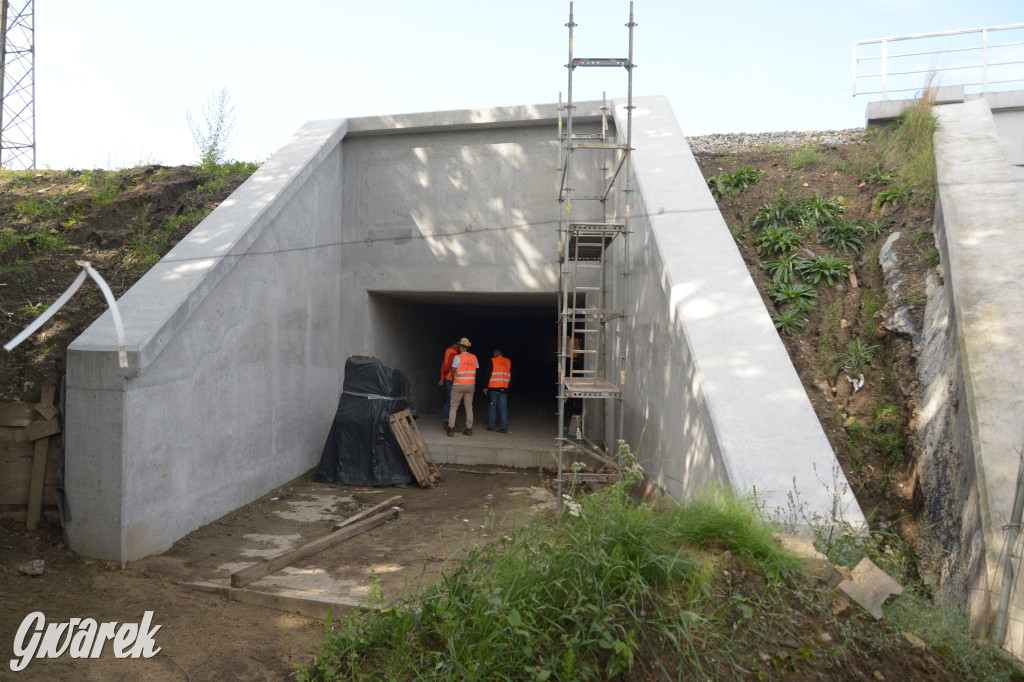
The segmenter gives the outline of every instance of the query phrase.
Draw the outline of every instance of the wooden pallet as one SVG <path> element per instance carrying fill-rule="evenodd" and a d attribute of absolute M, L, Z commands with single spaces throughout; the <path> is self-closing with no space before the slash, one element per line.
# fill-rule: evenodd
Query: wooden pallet
<path fill-rule="evenodd" d="M 410 468 L 420 487 L 433 487 L 441 477 L 436 464 L 409 410 L 407 409 L 391 415 L 389 419 L 393 432 L 409 464 Z M 432 470 L 427 466 L 424 454 L 430 459 Z"/>

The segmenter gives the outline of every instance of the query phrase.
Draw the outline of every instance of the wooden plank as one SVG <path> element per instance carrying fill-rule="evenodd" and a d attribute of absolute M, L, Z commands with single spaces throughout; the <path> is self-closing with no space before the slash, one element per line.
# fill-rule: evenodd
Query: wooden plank
<path fill-rule="evenodd" d="M 421 433 L 415 420 L 411 420 L 412 427 L 415 429 L 417 441 L 422 443 L 423 449 L 426 453 L 433 467 L 433 474 L 440 480 L 440 475 L 438 467 L 433 459 L 432 455 L 426 442 Z"/>
<path fill-rule="evenodd" d="M 386 500 L 376 505 L 354 515 L 334 525 L 334 529 L 339 529 L 349 525 L 363 518 L 370 516 L 379 511 L 394 505 L 403 498 L 400 494 Z"/>
<path fill-rule="evenodd" d="M 39 403 L 35 405 L 34 409 L 46 420 L 51 420 L 59 414 L 59 411 L 54 404 L 55 390 L 53 386 L 44 386 L 41 390 L 41 399 Z"/>
<path fill-rule="evenodd" d="M 8 402 L 6 403 L 0 403 L 0 426 L 7 427 L 25 427 L 32 423 L 35 418 L 34 411 L 34 405 L 29 403 L 15 402 Z"/>
<path fill-rule="evenodd" d="M 53 419 L 46 421 L 37 421 L 26 427 L 25 431 L 28 438 L 32 441 L 60 433 L 60 425 L 58 419 Z"/>
<path fill-rule="evenodd" d="M 420 487 L 432 487 L 440 477 L 431 474 L 422 455 L 425 444 L 412 418 L 410 410 L 406 409 L 392 414 L 389 419 L 394 434 L 415 478 Z M 412 433 L 415 427 L 415 435 Z"/>
<path fill-rule="evenodd" d="M 35 411 L 42 416 L 44 420 L 53 420 L 59 413 L 57 407 L 52 404 L 48 405 L 41 403 L 35 406 Z"/>
<path fill-rule="evenodd" d="M 28 506 L 26 520 L 26 530 L 31 531 L 36 530 L 41 515 L 42 499 L 46 464 L 49 441 L 49 437 L 44 437 L 35 441 L 35 445 L 29 491 Z"/>
<path fill-rule="evenodd" d="M 326 619 L 329 609 L 335 618 L 354 609 L 366 611 L 380 611 L 379 607 L 347 599 L 336 599 L 331 602 L 283 594 L 273 594 L 245 588 L 237 588 L 208 582 L 179 582 L 178 584 L 193 590 L 214 594 L 227 599 L 288 612 L 298 613 L 321 621 Z"/>
<path fill-rule="evenodd" d="M 397 517 L 399 510 L 392 510 L 342 528 L 299 547 L 264 559 L 257 563 L 231 574 L 231 584 L 235 587 L 241 587 L 292 564 L 299 560 L 317 553 L 342 541 L 355 536 L 382 524 L 387 520 Z"/>

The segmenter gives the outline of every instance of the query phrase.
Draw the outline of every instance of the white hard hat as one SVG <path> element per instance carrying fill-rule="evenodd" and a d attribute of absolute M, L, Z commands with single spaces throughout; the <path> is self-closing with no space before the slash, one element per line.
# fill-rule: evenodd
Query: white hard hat
<path fill-rule="evenodd" d="M 467 348 L 471 346 L 471 344 L 467 337 L 462 337 L 459 342 L 460 345 L 467 347 Z"/>

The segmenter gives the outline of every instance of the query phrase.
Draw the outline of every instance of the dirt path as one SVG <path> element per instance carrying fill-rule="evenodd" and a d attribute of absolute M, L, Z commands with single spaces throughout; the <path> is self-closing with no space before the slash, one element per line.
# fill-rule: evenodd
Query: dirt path
<path fill-rule="evenodd" d="M 182 582 L 215 581 L 227 584 L 232 572 L 268 556 L 331 532 L 334 523 L 396 495 L 402 495 L 398 518 L 249 585 L 246 589 L 273 594 L 302 594 L 307 598 L 366 597 L 375 582 L 387 598 L 409 593 L 436 578 L 448 560 L 456 560 L 463 549 L 498 538 L 551 507 L 553 499 L 542 478 L 534 471 L 469 466 L 442 468 L 443 480 L 437 488 L 364 488 L 314 483 L 308 474 L 188 535 L 166 552 L 126 565 L 85 559 L 62 547 L 60 528 L 49 527 L 30 535 L 19 522 L 3 522 L 0 528 L 0 640 L 7 655 L 0 670 L 0 679 L 35 680 L 284 680 L 296 664 L 309 661 L 318 648 L 322 621 L 234 601 L 182 587 Z M 40 610 L 49 622 L 66 622 L 73 618 L 94 618 L 97 622 L 140 623 L 146 611 L 154 611 L 152 622 L 162 626 L 153 638 L 161 650 L 153 659 L 116 659 L 109 644 L 98 659 L 34 659 L 22 673 L 11 673 L 9 662 L 17 630 L 26 615 Z M 17 567 L 36 558 L 47 561 L 43 576 L 22 576 Z"/>

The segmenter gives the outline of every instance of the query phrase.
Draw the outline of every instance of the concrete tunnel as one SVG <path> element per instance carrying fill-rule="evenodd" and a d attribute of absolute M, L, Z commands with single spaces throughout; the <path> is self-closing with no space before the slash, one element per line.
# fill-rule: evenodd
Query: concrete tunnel
<path fill-rule="evenodd" d="M 557 296 L 553 294 L 481 294 L 433 292 L 370 292 L 370 307 L 377 312 L 382 334 L 408 339 L 408 366 L 399 367 L 413 382 L 413 400 L 422 418 L 439 421 L 443 390 L 437 384 L 443 352 L 453 341 L 464 336 L 469 338 L 481 364 L 478 374 L 478 388 L 484 386 L 490 370 L 489 358 L 496 347 L 513 361 L 513 380 L 510 391 L 510 428 L 514 431 L 536 428 L 539 416 L 547 415 L 553 428 L 557 422 Z M 474 399 L 475 429 L 482 429 L 486 424 L 487 400 L 479 390 Z M 417 338 L 408 338 L 407 326 L 416 331 Z M 381 314 L 385 308 L 391 309 L 394 314 Z M 459 425 L 464 423 L 460 412 Z"/>
<path fill-rule="evenodd" d="M 509 424 L 514 431 L 530 410 L 551 413 L 544 449 L 531 451 L 531 463 L 553 462 L 556 399 L 559 185 L 558 104 L 548 104 L 309 122 L 229 198 L 162 259 L 117 304 L 125 323 L 127 367 L 121 366 L 112 315 L 107 312 L 69 346 L 65 430 L 69 544 L 82 555 L 125 562 L 165 550 L 177 539 L 316 467 L 337 407 L 347 357 L 374 354 L 412 379 L 414 401 L 425 414 L 440 408 L 439 370 L 444 350 L 456 337 L 469 336 L 481 361 L 499 343 L 514 363 Z M 816 472 L 836 472 L 845 521 L 864 523 L 823 431 L 665 97 L 634 97 L 630 249 L 609 247 L 617 271 L 630 273 L 610 283 L 609 297 L 626 315 L 621 341 L 627 353 L 622 437 L 639 452 L 650 486 L 677 500 L 716 484 L 757 492 L 766 509 L 785 509 L 796 484 L 807 515 L 828 514 L 838 501 Z M 505 460 L 501 450 L 482 452 L 478 438 L 460 437 L 436 458 L 439 464 Z M 600 132 L 602 102 L 576 102 L 575 131 Z M 623 136 L 624 101 L 611 101 L 611 131 Z M 571 178 L 585 196 L 598 164 Z M 601 220 L 600 206 L 578 206 L 576 219 Z M 621 216 L 626 198 L 614 195 L 607 212 Z M 609 343 L 607 361 L 620 349 Z"/>

